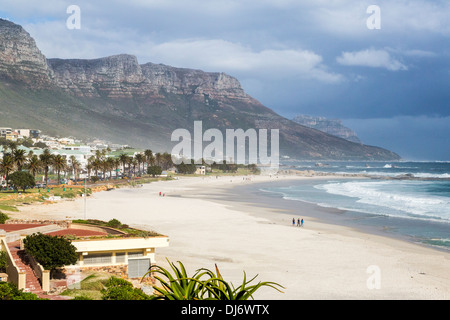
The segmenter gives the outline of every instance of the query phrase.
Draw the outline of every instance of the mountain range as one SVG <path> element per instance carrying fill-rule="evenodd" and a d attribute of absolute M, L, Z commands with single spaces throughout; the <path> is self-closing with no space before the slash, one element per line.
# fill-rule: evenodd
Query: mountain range
<path fill-rule="evenodd" d="M 97 138 L 141 148 L 149 148 L 155 151 L 170 151 L 175 143 L 170 141 L 174 129 L 183 128 L 193 132 L 194 121 L 202 121 L 204 131 L 208 128 L 227 129 L 280 129 L 280 154 L 292 158 L 310 160 L 322 159 L 333 160 L 397 160 L 401 158 L 395 153 L 382 148 L 355 143 L 297 123 L 281 116 L 246 93 L 237 79 L 224 73 L 215 73 L 151 63 L 140 64 L 135 56 L 124 54 L 95 59 L 47 59 L 38 48 L 34 39 L 21 26 L 0 18 L 0 127 L 17 127 L 38 129 L 50 135 L 59 136 L 74 136 L 82 139 Z"/>
<path fill-rule="evenodd" d="M 317 117 L 306 115 L 298 115 L 291 119 L 295 122 L 308 127 L 316 129 L 341 138 L 357 143 L 362 143 L 361 141 L 355 132 L 349 128 L 343 125 L 342 120 L 338 119 L 330 119 L 323 117 Z"/>

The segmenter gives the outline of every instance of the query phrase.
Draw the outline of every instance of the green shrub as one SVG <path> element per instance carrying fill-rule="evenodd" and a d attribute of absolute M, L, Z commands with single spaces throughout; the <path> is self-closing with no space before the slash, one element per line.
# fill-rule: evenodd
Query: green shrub
<path fill-rule="evenodd" d="M 38 233 L 25 237 L 24 242 L 25 250 L 36 259 L 36 261 L 42 265 L 44 269 L 53 271 L 58 268 L 68 265 L 72 265 L 76 263 L 78 258 L 76 251 L 76 247 L 67 239 L 63 237 L 45 235 L 40 233 Z"/>
<path fill-rule="evenodd" d="M 95 176 L 92 176 L 91 179 L 92 182 L 95 183 L 98 181 L 99 181 L 99 177 Z"/>
<path fill-rule="evenodd" d="M 122 224 L 121 222 L 116 219 L 112 219 L 108 221 L 106 225 L 109 227 L 115 228 L 119 228 Z"/>
<path fill-rule="evenodd" d="M 0 300 L 48 300 L 39 298 L 36 294 L 25 292 L 21 291 L 23 290 L 18 290 L 16 286 L 12 283 L 0 282 Z"/>
<path fill-rule="evenodd" d="M 7 261 L 6 252 L 2 251 L 0 251 L 0 273 L 5 273 L 6 271 L 7 265 Z"/>
<path fill-rule="evenodd" d="M 107 289 L 102 289 L 102 299 L 105 300 L 149 300 L 151 296 L 149 296 L 144 293 L 139 289 L 133 287 L 131 283 L 123 279 L 119 278 L 113 276 L 107 281 L 105 285 Z"/>
<path fill-rule="evenodd" d="M 86 295 L 77 295 L 79 296 L 75 296 L 72 300 L 94 300 L 94 299 Z"/>
<path fill-rule="evenodd" d="M 0 224 L 4 224 L 9 218 L 10 217 L 5 214 L 1 212 L 0 213 Z"/>

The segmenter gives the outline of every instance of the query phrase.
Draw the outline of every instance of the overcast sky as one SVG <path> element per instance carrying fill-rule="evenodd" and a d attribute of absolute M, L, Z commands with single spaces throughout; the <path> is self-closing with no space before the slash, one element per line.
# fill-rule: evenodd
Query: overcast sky
<path fill-rule="evenodd" d="M 339 118 L 357 133 L 364 143 L 384 147 L 399 153 L 404 159 L 421 160 L 450 160 L 450 1 L 410 0 L 226 0 L 98 0 L 94 1 L 74 0 L 48 0 L 41 2 L 30 0 L 0 0 L 0 16 L 23 26 L 35 39 L 42 52 L 49 58 L 96 58 L 123 53 L 136 55 L 141 64 L 151 62 L 215 72 L 225 72 L 238 78 L 246 91 L 265 105 L 288 118 L 301 114 Z M 67 20 L 73 12 L 66 13 L 70 4 L 80 7 L 80 29 L 68 28 Z M 379 12 L 370 5 L 377 5 Z"/>

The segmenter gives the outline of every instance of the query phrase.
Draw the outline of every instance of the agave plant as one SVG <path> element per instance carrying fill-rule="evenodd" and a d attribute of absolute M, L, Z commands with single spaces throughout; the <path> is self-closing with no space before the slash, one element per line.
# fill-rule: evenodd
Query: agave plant
<path fill-rule="evenodd" d="M 193 276 L 189 277 L 183 264 L 179 262 L 179 267 L 169 261 L 173 275 L 166 269 L 160 266 L 152 266 L 145 276 L 152 274 L 158 274 L 154 276 L 160 283 L 162 287 L 154 287 L 157 294 L 153 295 L 151 299 L 160 300 L 244 300 L 253 299 L 253 294 L 260 288 L 265 286 L 273 288 L 281 293 L 278 287 L 284 288 L 280 285 L 273 282 L 259 282 L 253 285 L 249 285 L 257 276 L 253 277 L 251 280 L 247 281 L 245 271 L 242 284 L 236 288 L 232 284 L 224 280 L 219 271 L 217 265 L 215 265 L 216 273 L 208 269 L 202 268 L 197 270 Z"/>

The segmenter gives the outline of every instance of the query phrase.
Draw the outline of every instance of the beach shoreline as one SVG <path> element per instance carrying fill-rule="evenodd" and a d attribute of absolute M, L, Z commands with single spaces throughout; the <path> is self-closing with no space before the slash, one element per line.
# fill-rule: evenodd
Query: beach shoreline
<path fill-rule="evenodd" d="M 33 205 L 22 207 L 18 213 L 12 213 L 11 218 L 58 219 L 78 219 L 89 218 L 107 221 L 114 218 L 131 226 L 157 231 L 170 237 L 170 246 L 157 250 L 157 263 L 167 267 L 166 257 L 171 262 L 181 261 L 191 273 L 200 268 L 213 269 L 216 263 L 224 277 L 237 286 L 241 283 L 245 272 L 248 279 L 258 274 L 257 281 L 274 281 L 284 286 L 284 294 L 269 288 L 262 289 L 255 295 L 256 299 L 294 300 L 303 299 L 450 299 L 450 254 L 398 239 L 367 233 L 349 227 L 325 223 L 319 219 L 308 218 L 303 228 L 292 226 L 293 215 L 280 213 L 276 207 L 253 203 L 232 198 L 234 187 L 276 181 L 337 178 L 337 176 L 262 175 L 258 176 L 209 176 L 154 182 L 135 189 L 125 188 L 95 194 L 87 199 L 86 215 L 83 199 L 48 205 Z M 299 201 L 297 209 L 307 211 L 313 207 Z M 379 282 L 371 282 L 376 275 Z M 376 269 L 379 273 L 370 273 Z M 327 208 L 332 211 L 339 209 Z"/>
<path fill-rule="evenodd" d="M 437 222 L 432 222 L 420 220 L 413 220 L 385 215 L 380 215 L 337 207 L 322 203 L 295 198 L 291 199 L 278 189 L 288 188 L 293 186 L 306 185 L 313 186 L 331 182 L 335 183 L 343 180 L 350 181 L 354 179 L 346 176 L 334 176 L 324 176 L 319 179 L 312 178 L 293 181 L 282 179 L 280 181 L 260 182 L 244 186 L 240 186 L 228 190 L 229 197 L 228 202 L 233 205 L 238 200 L 245 203 L 249 206 L 257 206 L 270 207 L 276 209 L 279 213 L 288 214 L 296 219 L 305 219 L 305 223 L 310 219 L 321 222 L 328 225 L 337 225 L 357 231 L 409 242 L 424 247 L 445 252 L 450 254 L 450 248 L 428 243 L 424 239 L 408 233 L 396 230 L 397 226 L 407 223 L 411 224 L 416 227 L 423 227 Z M 269 215 L 268 218 L 274 218 Z M 245 194 L 245 197 L 240 195 Z"/>

